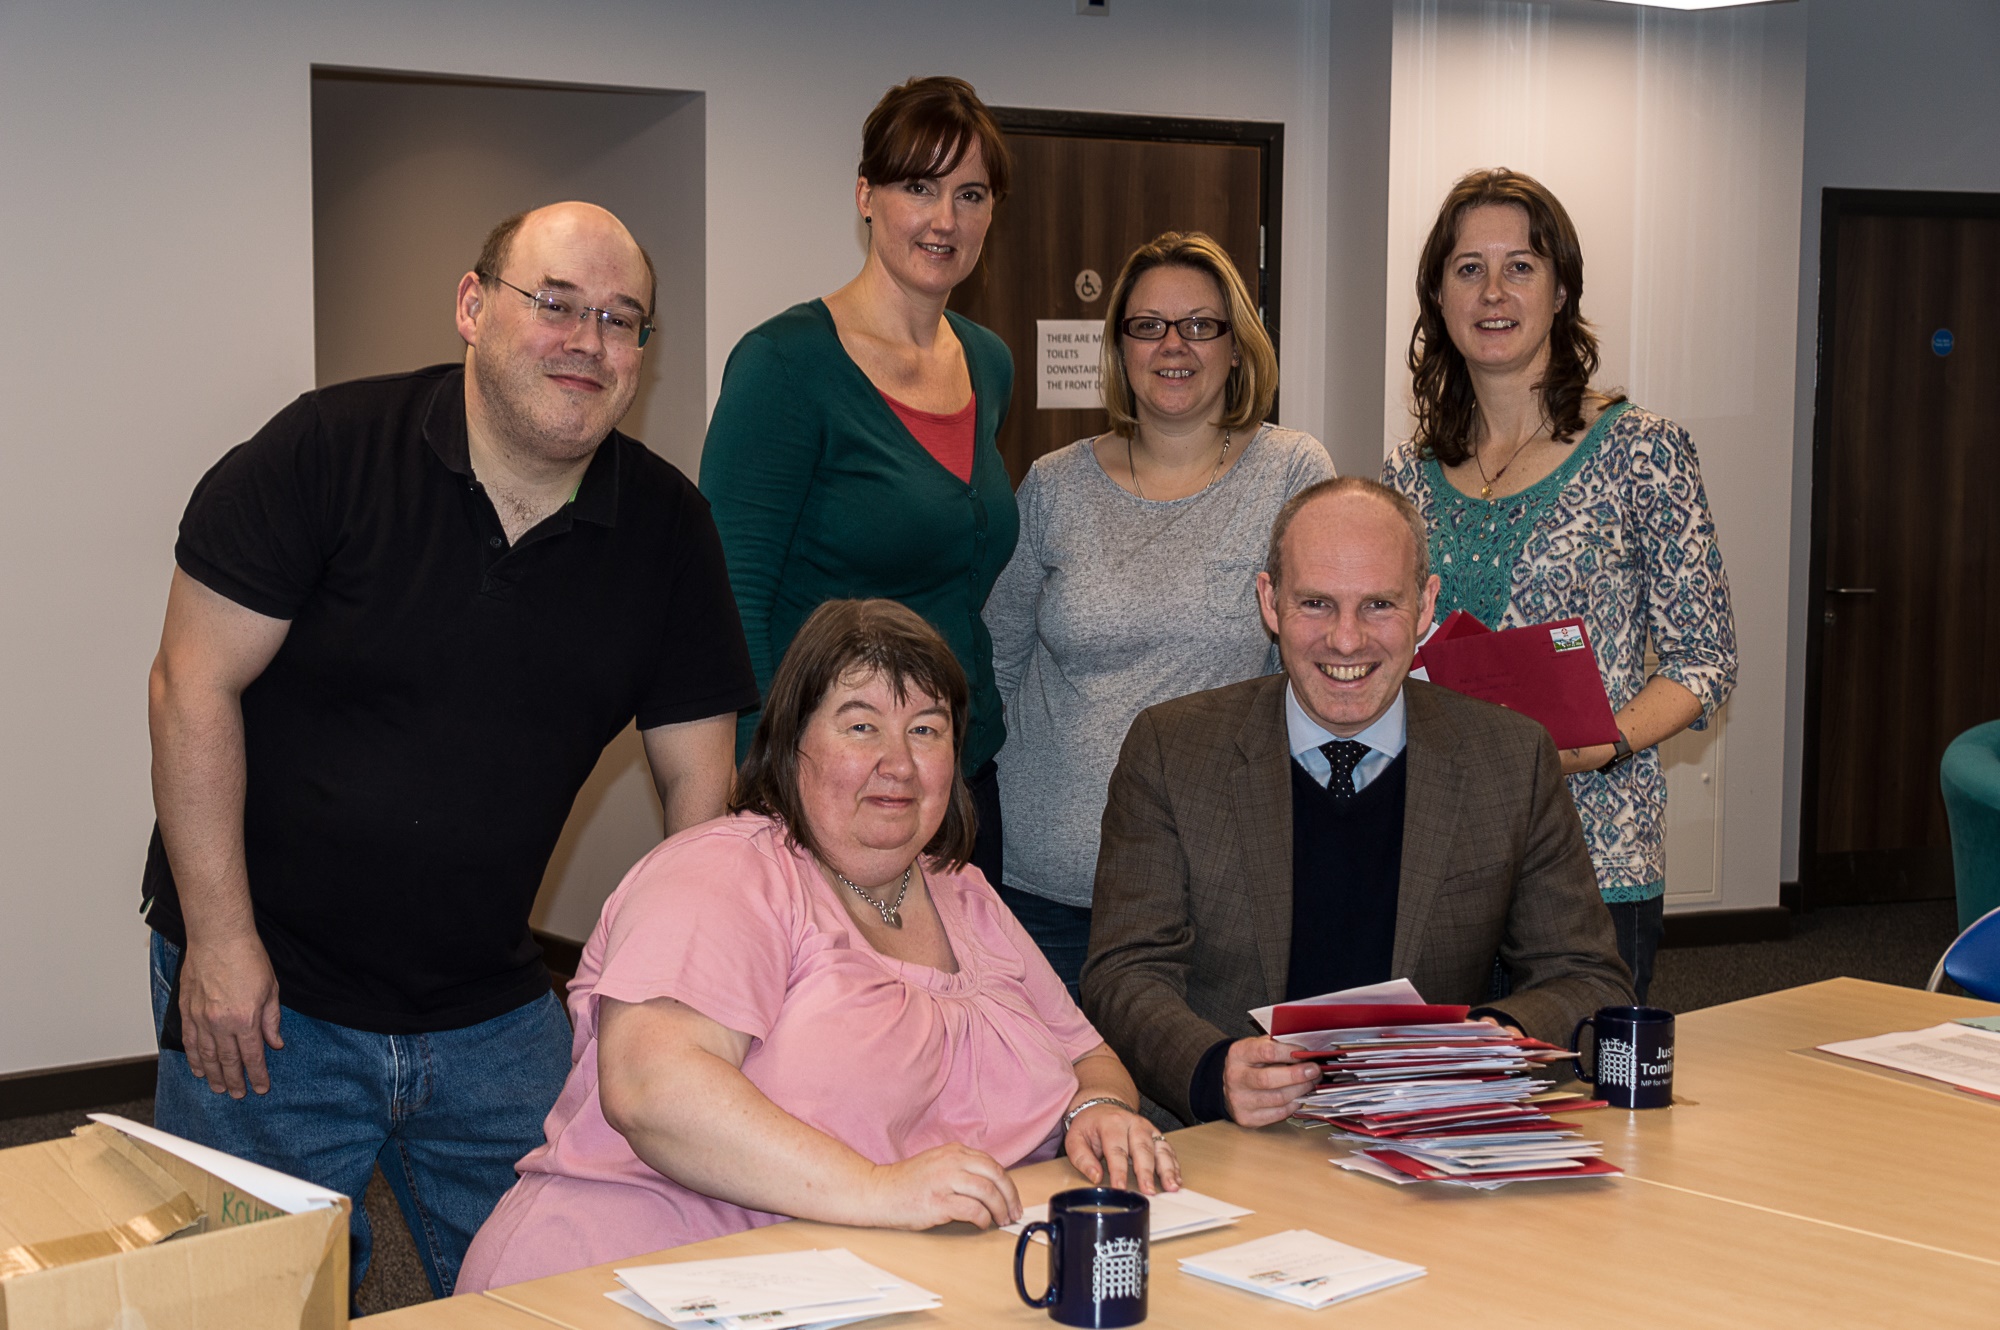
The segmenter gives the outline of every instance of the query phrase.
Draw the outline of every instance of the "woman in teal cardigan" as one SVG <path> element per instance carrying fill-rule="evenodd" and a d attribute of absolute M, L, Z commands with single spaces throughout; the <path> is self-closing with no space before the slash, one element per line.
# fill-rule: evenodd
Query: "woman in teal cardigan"
<path fill-rule="evenodd" d="M 972 862 L 999 883 L 999 791 L 993 760 L 1004 738 L 1004 722 L 981 608 L 1015 546 L 1019 523 L 1010 481 L 995 442 L 1012 390 L 1012 357 L 996 335 L 945 309 L 948 295 L 976 266 L 994 207 L 1006 192 L 1009 158 L 999 129 L 970 86 L 955 78 L 924 78 L 891 89 L 868 117 L 855 195 L 869 247 L 860 275 L 832 294 L 791 308 L 747 333 L 730 355 L 700 466 L 700 487 L 712 505 L 760 688 L 766 690 L 794 634 L 817 605 L 834 598 L 889 597 L 918 612 L 944 635 L 973 689 L 963 768 L 977 809 L 978 842 Z M 739 756 L 757 722 L 754 711 L 740 718 Z"/>

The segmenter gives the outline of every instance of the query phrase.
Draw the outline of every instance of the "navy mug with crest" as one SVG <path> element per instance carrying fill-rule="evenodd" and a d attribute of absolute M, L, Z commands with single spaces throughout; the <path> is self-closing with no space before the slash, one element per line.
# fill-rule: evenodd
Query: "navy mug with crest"
<path fill-rule="evenodd" d="M 1076 1327 L 1130 1327 L 1146 1318 L 1149 1251 L 1149 1202 L 1139 1193 L 1104 1187 L 1090 1187 L 1059 1192 L 1049 1200 L 1049 1219 L 1028 1224 L 1018 1238 L 1013 1271 L 1019 1296 L 1031 1307 L 1046 1307 L 1056 1322 Z M 1040 1298 L 1028 1295 L 1023 1264 L 1033 1236 L 1039 1229 L 1048 1235 L 1048 1284 Z"/>
<path fill-rule="evenodd" d="M 1571 1040 L 1577 1051 L 1574 1067 L 1576 1078 L 1593 1082 L 1597 1095 L 1614 1107 L 1633 1109 L 1661 1108 L 1671 1106 L 1675 1016 L 1666 1010 L 1642 1006 L 1607 1007 L 1580 1021 Z M 1585 1074 L 1582 1036 L 1586 1026 L 1592 1030 L 1591 1073 Z"/>

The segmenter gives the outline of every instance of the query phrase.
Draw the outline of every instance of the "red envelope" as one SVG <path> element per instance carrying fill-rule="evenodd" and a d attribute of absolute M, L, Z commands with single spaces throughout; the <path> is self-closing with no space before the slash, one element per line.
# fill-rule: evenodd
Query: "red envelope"
<path fill-rule="evenodd" d="M 1464 1021 L 1470 1007 L 1460 1005 L 1353 1003 L 1295 1003 L 1278 1005 L 1272 1010 L 1272 1036 L 1388 1025 L 1445 1023 Z"/>
<path fill-rule="evenodd" d="M 1517 711 L 1545 725 L 1558 748 L 1577 748 L 1616 743 L 1619 731 L 1580 617 L 1494 632 L 1463 632 L 1448 639 L 1436 634 L 1425 646 L 1420 656 L 1432 683 Z"/>
<path fill-rule="evenodd" d="M 1556 1170 L 1530 1168 L 1515 1172 L 1493 1171 L 1474 1174 L 1451 1174 L 1389 1148 L 1369 1148 L 1359 1152 L 1374 1160 L 1409 1176 L 1426 1181 L 1523 1181 L 1589 1177 L 1622 1176 L 1623 1169 L 1600 1158 L 1589 1158 L 1578 1167 Z"/>

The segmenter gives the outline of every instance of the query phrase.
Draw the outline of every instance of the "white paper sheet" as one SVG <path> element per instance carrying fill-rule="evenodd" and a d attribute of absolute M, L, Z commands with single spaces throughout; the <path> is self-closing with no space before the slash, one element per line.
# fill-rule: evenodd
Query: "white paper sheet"
<path fill-rule="evenodd" d="M 2000 1095 L 2000 1033 L 1951 1022 L 1924 1029 L 1819 1045 L 1822 1051 L 1896 1069 L 1987 1094 Z"/>
<path fill-rule="evenodd" d="M 616 1268 L 615 1273 L 620 1282 L 676 1324 L 775 1312 L 815 1311 L 814 1320 L 844 1315 L 843 1306 L 876 1298 L 878 1293 L 870 1279 L 843 1264 L 824 1260 L 825 1252 L 805 1251 Z"/>
<path fill-rule="evenodd" d="M 943 1305 L 937 1295 L 864 1261 L 845 1248 L 778 1254 L 777 1259 L 806 1258 L 796 1264 L 850 1275 L 873 1290 L 874 1297 L 863 1301 L 699 1319 L 671 1319 L 628 1288 L 606 1293 L 605 1297 L 658 1323 L 677 1326 L 684 1330 L 826 1330 L 890 1314 L 931 1309 Z M 770 1261 L 773 1257 L 748 1257 L 736 1261 Z"/>
<path fill-rule="evenodd" d="M 1425 1275 L 1426 1268 L 1384 1257 L 1305 1230 L 1291 1230 L 1179 1261 L 1183 1272 L 1300 1305 L 1317 1308 Z"/>
<path fill-rule="evenodd" d="M 1177 1192 L 1157 1194 L 1149 1198 L 1149 1240 L 1160 1241 L 1225 1226 L 1255 1211 L 1184 1188 Z M 1046 1221 L 1049 1212 L 1046 1205 L 1024 1207 L 1022 1220 L 1002 1230 L 1018 1235 L 1028 1223 Z M 1033 1241 L 1046 1245 L 1046 1235 L 1038 1232 Z"/>
<path fill-rule="evenodd" d="M 1349 989 L 1300 1000 L 1298 1004 L 1288 1003 L 1284 1005 L 1339 1004 L 1423 1004 L 1423 999 L 1408 978 L 1400 978 L 1382 983 Z M 1273 1005 L 1252 1009 L 1249 1013 L 1267 1034 L 1271 1028 Z"/>
<path fill-rule="evenodd" d="M 116 1115 L 92 1112 L 88 1118 L 148 1144 L 207 1171 L 223 1181 L 289 1214 L 334 1207 L 343 1199 L 342 1194 Z"/>

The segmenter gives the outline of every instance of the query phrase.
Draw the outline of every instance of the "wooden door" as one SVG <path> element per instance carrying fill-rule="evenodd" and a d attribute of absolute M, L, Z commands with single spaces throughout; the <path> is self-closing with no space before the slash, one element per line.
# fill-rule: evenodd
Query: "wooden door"
<path fill-rule="evenodd" d="M 952 294 L 952 308 L 998 333 L 1015 356 L 1014 394 L 998 443 L 1017 486 L 1036 457 L 1108 427 L 1103 409 L 1037 409 L 1038 320 L 1103 320 L 1110 288 L 1130 251 L 1166 230 L 1205 230 L 1228 251 L 1253 294 L 1263 291 L 1267 329 L 1277 338 L 1275 298 L 1277 161 L 1281 156 L 1281 128 L 1219 123 L 1211 132 L 1228 141 L 1161 141 L 1145 138 L 1147 124 L 1126 118 L 997 110 L 1016 160 L 1010 193 L 996 216 L 979 270 Z M 1162 134 L 1189 134 L 1191 121 L 1154 126 Z"/>
<path fill-rule="evenodd" d="M 1939 789 L 1939 760 L 1949 740 L 1976 723 L 2000 717 L 2000 347 L 2000 196 L 1850 197 L 1829 190 L 1822 292 L 1821 376 L 1814 572 L 1817 651 L 1808 650 L 1817 706 L 1809 711 L 1808 795 L 1816 803 L 1809 899 L 1812 904 L 1949 896 L 1952 890 L 1948 830 Z"/>

